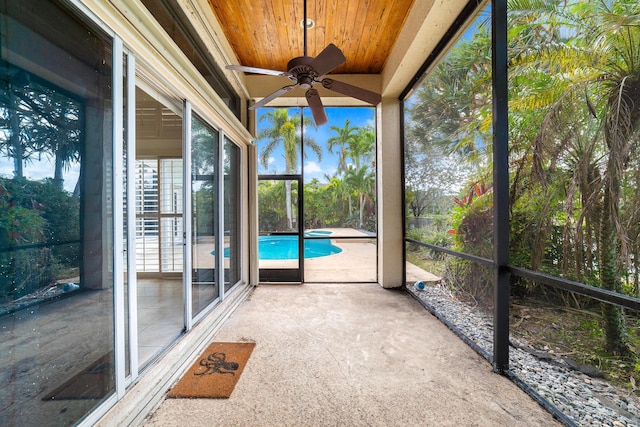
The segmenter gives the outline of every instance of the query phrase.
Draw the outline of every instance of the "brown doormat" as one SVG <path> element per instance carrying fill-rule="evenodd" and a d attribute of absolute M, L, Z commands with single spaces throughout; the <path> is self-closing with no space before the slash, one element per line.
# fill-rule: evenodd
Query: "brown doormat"
<path fill-rule="evenodd" d="M 178 383 L 168 392 L 168 397 L 177 398 L 229 398 L 256 344 L 249 342 L 233 343 L 213 342 L 203 354 L 191 367 Z"/>
<path fill-rule="evenodd" d="M 93 399 L 102 399 L 110 392 L 114 392 L 113 371 L 113 353 L 109 352 L 94 362 L 67 381 L 42 398 L 45 400 L 70 400 Z"/>

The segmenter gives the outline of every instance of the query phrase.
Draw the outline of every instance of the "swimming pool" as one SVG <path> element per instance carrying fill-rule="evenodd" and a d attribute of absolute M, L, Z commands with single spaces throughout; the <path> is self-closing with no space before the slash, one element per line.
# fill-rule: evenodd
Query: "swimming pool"
<path fill-rule="evenodd" d="M 333 231 L 317 230 L 312 230 L 304 233 L 305 237 L 310 237 L 327 236 L 333 233 L 331 232 Z"/>
<path fill-rule="evenodd" d="M 259 260 L 294 260 L 298 259 L 298 236 L 259 236 L 258 246 Z M 311 240 L 304 240 L 304 259 L 324 257 L 342 252 L 343 250 L 332 244 L 330 239 L 315 239 Z M 331 231 L 312 231 L 305 233 L 305 236 L 319 236 L 330 235 Z M 229 257 L 229 248 L 225 248 L 224 253 L 225 257 Z"/>

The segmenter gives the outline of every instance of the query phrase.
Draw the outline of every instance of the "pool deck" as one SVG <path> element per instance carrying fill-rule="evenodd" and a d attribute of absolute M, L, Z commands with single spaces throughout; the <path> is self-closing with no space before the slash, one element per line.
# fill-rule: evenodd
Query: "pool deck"
<path fill-rule="evenodd" d="M 339 282 L 364 283 L 377 282 L 377 255 L 376 238 L 363 239 L 367 234 L 352 228 L 319 228 L 312 231 L 331 231 L 331 235 L 327 236 L 342 252 L 324 257 L 305 259 L 304 266 L 305 282 L 314 283 L 326 283 Z M 213 238 L 200 238 L 193 251 L 194 267 L 212 262 L 212 255 L 215 245 Z M 407 263 L 407 282 L 412 283 L 419 280 L 426 282 L 439 281 L 441 278 L 417 267 L 411 263 Z M 298 260 L 259 260 L 259 268 L 298 268 Z M 224 264 L 228 267 L 228 258 Z"/>
<path fill-rule="evenodd" d="M 362 237 L 371 237 L 367 234 L 351 228 L 323 228 L 314 230 L 333 232 L 328 238 L 332 239 L 332 244 L 340 248 L 342 252 L 325 257 L 306 259 L 304 265 L 305 282 L 313 283 L 344 282 L 362 283 L 377 282 L 377 249 L 374 236 L 369 240 Z M 407 274 L 407 281 L 412 283 L 419 280 L 426 282 L 435 282 L 441 280 L 441 278 L 414 265 L 407 262 L 406 266 Z M 298 264 L 297 260 L 282 261 L 266 260 L 261 260 L 259 264 L 260 268 L 296 268 Z"/>

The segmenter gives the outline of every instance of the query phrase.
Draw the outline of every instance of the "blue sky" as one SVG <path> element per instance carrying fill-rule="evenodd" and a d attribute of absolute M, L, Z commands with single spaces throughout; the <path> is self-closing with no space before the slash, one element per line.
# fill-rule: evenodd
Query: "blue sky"
<path fill-rule="evenodd" d="M 37 157 L 33 157 L 23 163 L 23 173 L 25 178 L 30 180 L 39 181 L 48 178 L 54 178 L 55 160 L 49 153 L 42 153 Z M 71 166 L 63 170 L 64 185 L 64 189 L 69 192 L 73 192 L 79 177 L 79 164 L 74 162 Z M 10 178 L 14 177 L 14 171 L 15 167 L 13 158 L 4 155 L 0 157 L 0 176 L 6 178 Z"/>
<path fill-rule="evenodd" d="M 324 148 L 321 162 L 312 154 L 304 160 L 305 176 L 305 183 L 314 178 L 318 179 L 322 182 L 326 182 L 325 175 L 333 175 L 337 167 L 337 155 L 328 152 L 326 146 L 329 139 L 338 134 L 330 127 L 335 126 L 341 128 L 345 125 L 346 120 L 350 120 L 350 126 L 375 126 L 375 108 L 371 107 L 326 107 L 325 111 L 329 120 L 327 124 L 315 128 L 311 127 L 305 129 L 305 137 L 312 137 L 317 144 Z M 285 163 L 282 147 L 278 147 L 269 160 L 269 166 L 265 169 L 259 162 L 259 173 L 284 173 Z M 261 115 L 272 109 L 268 108 L 258 109 L 258 133 L 268 125 L 267 121 L 260 122 Z M 288 109 L 291 116 L 300 114 L 301 109 L 297 107 Z M 268 142 L 265 140 L 257 140 L 259 156 L 261 149 Z M 304 108 L 304 114 L 311 117 L 311 113 L 308 108 Z"/>
<path fill-rule="evenodd" d="M 331 126 L 343 127 L 346 120 L 350 120 L 351 126 L 375 126 L 375 107 L 326 107 L 326 114 L 330 122 L 316 129 L 312 127 L 305 129 L 305 136 L 313 138 L 324 149 L 321 162 L 316 158 L 314 153 L 310 153 L 310 157 L 305 160 L 305 183 L 316 177 L 321 182 L 326 182 L 325 175 L 333 175 L 337 167 L 337 155 L 329 153 L 326 148 L 328 139 L 338 134 L 331 130 Z M 53 177 L 54 159 L 44 152 L 39 158 L 33 158 L 29 161 L 24 163 L 24 174 L 26 178 L 33 180 L 40 180 Z M 281 146 L 272 156 L 268 169 L 264 169 L 259 162 L 259 173 L 284 173 L 285 163 Z M 79 174 L 79 164 L 74 164 L 64 170 L 64 186 L 67 191 L 72 192 L 78 180 Z M 0 159 L 0 176 L 7 177 L 12 177 L 14 168 L 13 159 L 2 155 Z M 291 115 L 300 114 L 301 109 L 297 107 L 289 109 Z M 258 131 L 267 126 L 266 122 L 258 122 Z M 263 108 L 258 111 L 258 117 L 271 109 Z M 311 113 L 308 108 L 304 108 L 304 114 L 311 117 Z M 257 141 L 258 149 L 267 142 L 265 141 Z"/>

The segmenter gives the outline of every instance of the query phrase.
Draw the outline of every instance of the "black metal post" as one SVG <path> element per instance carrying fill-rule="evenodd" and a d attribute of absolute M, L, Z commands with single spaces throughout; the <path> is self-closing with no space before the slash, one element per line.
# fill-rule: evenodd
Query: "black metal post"
<path fill-rule="evenodd" d="M 304 232 L 304 181 L 304 158 L 305 136 L 305 124 L 304 115 L 305 109 L 300 106 L 300 121 L 301 125 L 300 136 L 300 152 L 299 152 L 301 161 L 300 164 L 300 174 L 298 177 L 298 218 L 297 222 L 298 228 L 298 265 L 300 273 L 300 282 L 304 282 L 304 263 L 305 265 L 304 252 L 305 239 Z M 306 24 L 306 11 L 305 13 L 305 26 Z M 305 11 L 306 9 L 306 0 L 305 2 Z"/>
<path fill-rule="evenodd" d="M 306 0 L 303 0 L 303 35 L 304 40 L 303 41 L 303 56 L 307 57 L 307 28 L 308 30 L 307 23 L 307 4 Z"/>
<path fill-rule="evenodd" d="M 508 80 L 507 71 L 508 51 L 507 28 L 507 0 L 492 0 L 492 73 L 493 95 L 493 170 L 494 216 L 494 354 L 493 368 L 496 372 L 503 373 L 509 369 L 509 325 L 510 275 L 507 268 L 509 263 L 509 197 L 508 140 Z"/>

